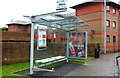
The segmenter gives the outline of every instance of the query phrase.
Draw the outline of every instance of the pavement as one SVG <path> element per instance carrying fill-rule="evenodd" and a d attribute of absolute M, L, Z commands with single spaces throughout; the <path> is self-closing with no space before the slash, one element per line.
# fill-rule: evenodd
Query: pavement
<path fill-rule="evenodd" d="M 105 54 L 100 56 L 100 58 L 96 59 L 95 58 L 87 62 L 86 61 L 86 65 L 83 65 L 79 67 L 73 71 L 65 75 L 66 76 L 114 76 L 115 74 L 115 59 L 118 54 L 117 53 L 113 53 L 111 54 Z"/>
<path fill-rule="evenodd" d="M 117 58 L 117 63 L 118 65 L 117 64 L 118 71 L 118 75 L 120 78 L 120 54 Z"/>
<path fill-rule="evenodd" d="M 29 71 L 25 71 L 18 74 L 21 75 L 29 77 L 34 77 L 38 76 L 36 77 L 41 76 L 39 77 L 46 76 L 61 76 L 68 77 L 72 76 L 73 78 L 73 76 L 77 77 L 82 76 L 108 76 L 112 77 L 116 76 L 115 73 L 116 69 L 115 66 L 116 68 L 115 63 L 115 59 L 118 55 L 118 53 L 112 53 L 108 54 L 104 54 L 99 57 L 101 58 L 94 58 L 82 65 L 81 64 L 71 63 L 64 63 L 60 65 L 55 66 L 54 69 L 55 67 L 55 72 L 48 72 L 38 71 L 33 73 L 35 74 L 31 75 L 30 76 Z"/>

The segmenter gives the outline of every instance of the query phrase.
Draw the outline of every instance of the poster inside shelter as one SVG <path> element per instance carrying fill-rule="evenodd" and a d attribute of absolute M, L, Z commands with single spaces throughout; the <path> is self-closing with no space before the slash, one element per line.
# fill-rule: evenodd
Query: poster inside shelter
<path fill-rule="evenodd" d="M 77 58 L 81 58 L 86 59 L 87 57 L 87 32 L 70 32 L 69 35 L 69 54 L 68 52 L 69 55 L 68 56 L 72 58 L 76 57 Z"/>
<path fill-rule="evenodd" d="M 37 48 L 38 50 L 42 50 L 46 49 L 46 30 L 44 29 L 39 29 L 38 27 L 38 41 Z"/>

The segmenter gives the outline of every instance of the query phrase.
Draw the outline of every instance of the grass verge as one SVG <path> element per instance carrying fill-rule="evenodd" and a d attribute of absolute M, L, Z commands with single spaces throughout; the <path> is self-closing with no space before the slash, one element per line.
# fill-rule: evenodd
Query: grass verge
<path fill-rule="evenodd" d="M 2 66 L 2 76 L 5 78 L 6 77 L 7 78 L 7 77 L 20 76 L 23 78 L 23 76 L 15 74 L 14 73 L 14 72 L 21 71 L 27 69 L 31 68 L 30 67 L 30 63 L 28 62 L 24 62 L 26 63 L 20 63 L 8 65 Z M 25 77 L 24 76 L 24 78 L 25 78 Z"/>
<path fill-rule="evenodd" d="M 20 75 L 14 74 L 14 72 L 21 71 L 26 70 L 24 69 L 29 69 L 30 67 L 30 63 L 28 62 L 24 62 L 26 63 L 20 63 L 8 65 L 2 66 L 2 74 L 3 78 L 6 78 L 11 77 L 11 78 L 15 76 L 22 78 L 20 77 L 25 78 L 27 77 L 25 77 Z M 78 63 L 82 64 L 89 60 L 93 58 L 94 57 L 88 57 L 88 58 L 83 60 L 79 59 L 74 59 L 68 60 L 72 63 Z M 44 68 L 49 68 L 53 67 L 57 65 L 59 65 L 66 62 L 67 61 L 62 61 L 64 62 L 61 62 L 53 64 L 43 67 Z"/>
<path fill-rule="evenodd" d="M 94 57 L 89 57 L 88 55 L 87 59 L 71 59 L 70 62 L 73 63 L 78 63 L 82 64 L 92 59 Z"/>

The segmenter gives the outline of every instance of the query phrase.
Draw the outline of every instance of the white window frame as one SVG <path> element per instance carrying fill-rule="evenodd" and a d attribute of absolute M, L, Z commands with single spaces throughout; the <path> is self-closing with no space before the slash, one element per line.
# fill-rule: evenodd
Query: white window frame
<path fill-rule="evenodd" d="M 111 26 L 110 25 L 110 20 L 105 21 L 107 22 L 107 27 Z"/>
<path fill-rule="evenodd" d="M 117 22 L 113 21 L 113 28 L 116 28 L 116 23 Z"/>
<path fill-rule="evenodd" d="M 110 11 L 110 7 L 111 6 L 107 5 L 107 11 L 111 12 Z"/>
<path fill-rule="evenodd" d="M 117 9 L 113 8 L 113 13 L 116 14 L 116 10 Z"/>

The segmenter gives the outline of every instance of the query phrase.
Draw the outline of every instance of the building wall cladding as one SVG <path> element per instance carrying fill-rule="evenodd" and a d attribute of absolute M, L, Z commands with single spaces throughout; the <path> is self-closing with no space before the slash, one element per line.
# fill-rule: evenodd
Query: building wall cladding
<path fill-rule="evenodd" d="M 100 2 L 99 3 L 97 2 L 98 3 L 93 3 L 86 5 L 77 7 L 76 10 L 76 15 L 89 24 L 89 26 L 87 27 L 81 27 L 76 29 L 79 31 L 86 31 L 88 32 L 88 36 L 93 35 L 90 39 L 90 37 L 88 37 L 88 42 L 100 42 L 101 44 L 101 52 L 104 52 L 104 4 Z M 110 42 L 105 43 L 108 45 L 106 45 L 107 49 L 107 52 L 115 52 L 119 51 L 120 44 L 119 39 L 120 41 L 120 37 L 118 29 L 120 28 L 119 25 L 119 19 L 118 21 L 119 17 L 118 18 L 119 14 L 119 10 L 117 8 L 116 10 L 116 14 L 113 14 L 113 9 L 112 5 L 108 5 L 110 6 L 110 12 L 107 12 L 106 17 L 107 20 L 110 20 L 110 26 L 108 27 L 106 27 L 106 34 L 110 36 Z M 116 23 L 116 28 L 113 28 L 113 21 L 117 22 Z M 113 36 L 116 36 L 116 41 L 114 44 L 113 41 Z M 93 34 L 89 32 L 91 32 L 91 30 L 94 30 L 94 33 Z M 116 8 L 115 6 L 114 8 Z"/>

